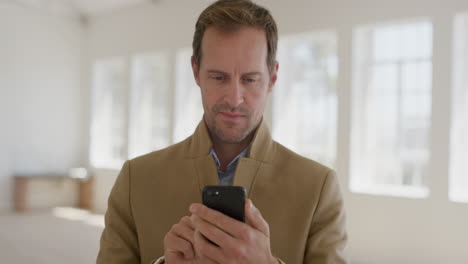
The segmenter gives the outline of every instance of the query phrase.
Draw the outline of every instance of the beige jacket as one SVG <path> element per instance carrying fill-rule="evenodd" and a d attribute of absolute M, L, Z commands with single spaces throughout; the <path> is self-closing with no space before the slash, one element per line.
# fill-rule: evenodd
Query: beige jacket
<path fill-rule="evenodd" d="M 343 251 L 347 238 L 345 227 L 345 215 L 341 193 L 335 173 L 330 169 L 298 155 L 272 140 L 267 126 L 263 122 L 257 130 L 247 158 L 240 158 L 235 173 L 233 185 L 244 186 L 250 198 L 270 225 L 272 254 L 288 264 L 301 263 L 317 264 L 346 263 Z M 106 226 L 102 235 L 99 253 L 97 259 L 97 264 L 126 264 L 137 263 L 150 264 L 163 254 L 163 238 L 173 224 L 178 223 L 181 217 L 189 214 L 188 208 L 191 203 L 201 202 L 201 190 L 206 185 L 218 185 L 217 171 L 214 160 L 209 154 L 212 144 L 206 126 L 202 120 L 193 135 L 182 142 L 165 149 L 151 153 L 125 162 L 110 195 L 105 220 Z"/>

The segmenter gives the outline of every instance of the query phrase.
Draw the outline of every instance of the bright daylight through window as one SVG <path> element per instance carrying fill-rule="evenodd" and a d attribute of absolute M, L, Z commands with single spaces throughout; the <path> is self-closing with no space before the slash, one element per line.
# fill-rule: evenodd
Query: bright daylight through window
<path fill-rule="evenodd" d="M 127 71 L 124 59 L 120 58 L 97 61 L 93 67 L 93 80 L 91 96 L 91 110 L 92 114 L 91 123 L 90 154 L 90 161 L 92 166 L 102 168 L 119 168 L 123 162 L 127 157 L 127 117 L 126 113 L 127 109 L 127 91 L 126 87 L 127 77 L 126 73 Z"/>
<path fill-rule="evenodd" d="M 170 90 L 170 58 L 168 52 L 161 52 L 135 56 L 131 63 L 131 81 L 130 104 L 129 133 L 129 159 L 169 146 L 171 137 L 171 124 L 170 120 L 171 106 L 170 101 L 171 97 Z"/>
<path fill-rule="evenodd" d="M 376 194 L 420 198 L 427 197 L 429 193 L 427 181 L 430 141 L 432 91 L 432 23 L 424 21 L 410 23 L 401 23 L 373 26 L 358 27 L 354 32 L 353 55 L 353 81 L 351 149 L 351 172 L 350 187 L 352 191 Z"/>
<path fill-rule="evenodd" d="M 336 82 L 338 66 L 336 51 L 336 35 L 332 32 L 317 32 L 281 37 L 279 42 L 278 59 L 280 65 L 277 84 L 273 91 L 273 125 L 272 132 L 275 139 L 300 154 L 323 163 L 331 167 L 335 167 L 336 154 L 337 108 Z"/>
<path fill-rule="evenodd" d="M 452 97 L 452 115 L 451 138 L 450 182 L 449 187 L 450 187 L 449 196 L 450 200 L 460 202 L 468 202 L 468 13 L 456 16 L 455 20 L 454 41 L 454 75 L 453 83 L 454 87 Z"/>
<path fill-rule="evenodd" d="M 181 141 L 192 134 L 198 124 L 202 119 L 203 113 L 203 109 L 201 100 L 200 89 L 195 82 L 191 66 L 192 48 L 186 48 L 178 51 L 176 55 L 176 74 L 175 93 L 174 100 L 175 98 L 174 117 L 174 134 L 173 139 L 174 143 Z"/>

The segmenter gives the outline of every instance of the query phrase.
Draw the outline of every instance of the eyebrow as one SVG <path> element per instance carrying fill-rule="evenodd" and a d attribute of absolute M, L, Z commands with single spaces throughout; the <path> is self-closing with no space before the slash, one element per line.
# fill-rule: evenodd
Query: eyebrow
<path fill-rule="evenodd" d="M 211 73 L 224 74 L 226 75 L 229 74 L 223 71 L 217 70 L 212 70 L 210 69 L 206 71 L 209 73 Z M 253 71 L 254 72 L 249 72 L 241 74 L 242 76 L 249 75 L 261 75 L 261 72 Z"/>

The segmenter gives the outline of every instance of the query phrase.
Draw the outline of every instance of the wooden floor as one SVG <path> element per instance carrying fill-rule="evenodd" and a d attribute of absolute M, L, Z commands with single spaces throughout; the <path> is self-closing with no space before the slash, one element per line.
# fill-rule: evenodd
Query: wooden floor
<path fill-rule="evenodd" d="M 22 214 L 4 213 L 0 214 L 0 263 L 17 264 L 84 264 L 95 263 L 96 256 L 99 248 L 99 240 L 103 227 L 103 219 L 102 215 L 92 215 L 84 211 L 68 208 L 57 208 L 53 210 L 30 212 Z"/>

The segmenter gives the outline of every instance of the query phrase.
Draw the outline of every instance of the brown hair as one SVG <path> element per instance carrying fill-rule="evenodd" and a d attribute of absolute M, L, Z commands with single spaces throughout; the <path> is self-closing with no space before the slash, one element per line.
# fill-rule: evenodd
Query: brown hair
<path fill-rule="evenodd" d="M 194 61 L 199 69 L 202 56 L 202 52 L 201 48 L 203 36 L 206 29 L 210 26 L 214 26 L 219 29 L 226 32 L 236 31 L 242 26 L 252 26 L 260 28 L 264 30 L 266 35 L 268 51 L 267 52 L 267 63 L 270 73 L 273 71 L 276 63 L 276 54 L 278 38 L 277 26 L 272 16 L 268 10 L 256 4 L 249 0 L 218 0 L 206 8 L 200 15 L 195 26 L 195 31 L 192 44 Z"/>

